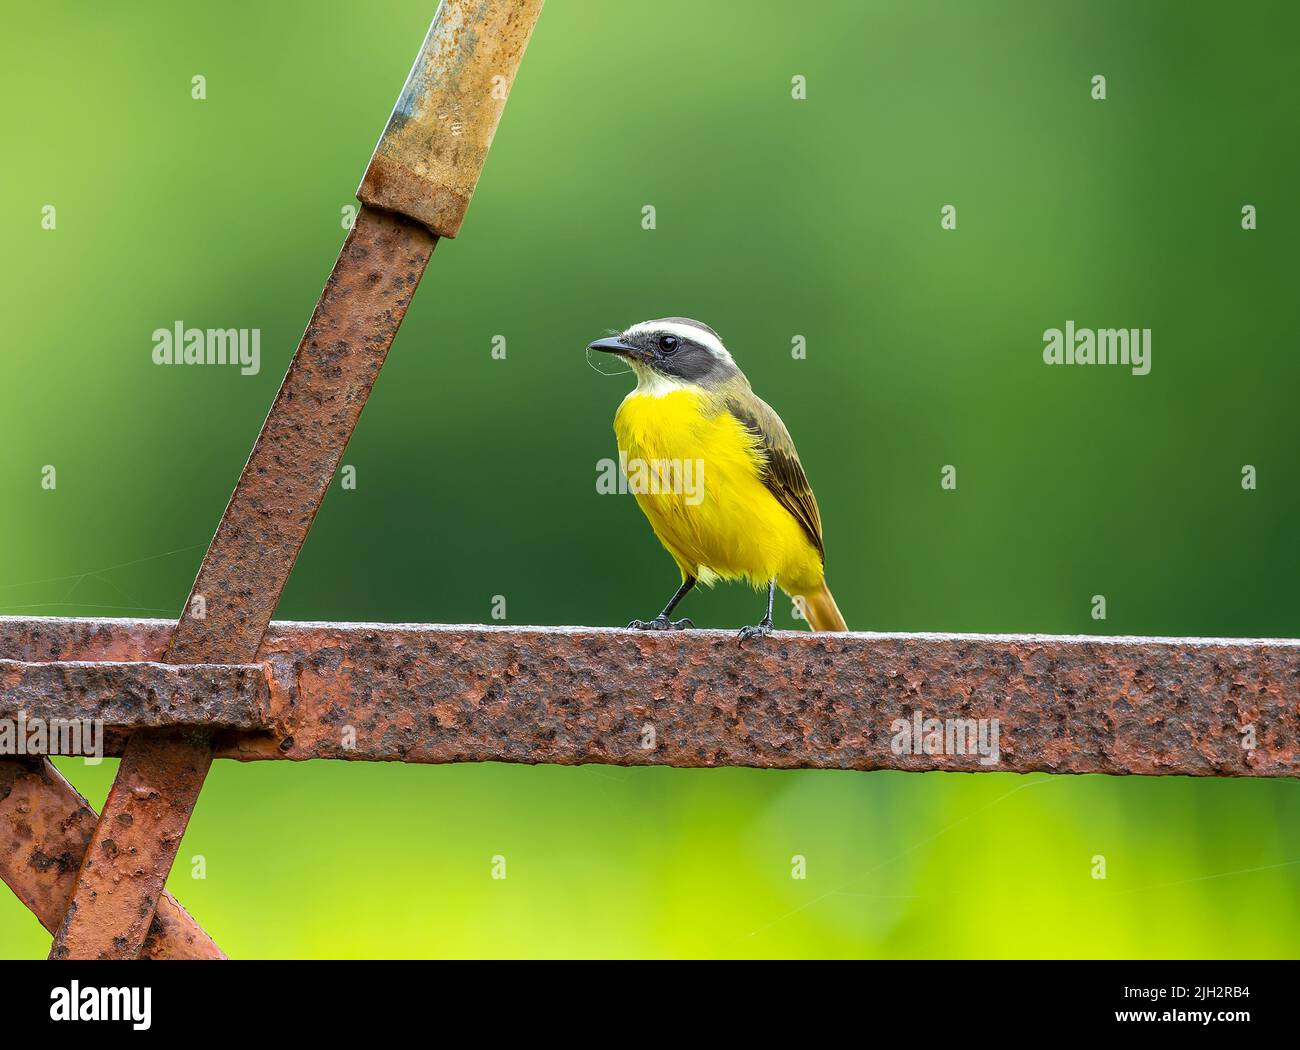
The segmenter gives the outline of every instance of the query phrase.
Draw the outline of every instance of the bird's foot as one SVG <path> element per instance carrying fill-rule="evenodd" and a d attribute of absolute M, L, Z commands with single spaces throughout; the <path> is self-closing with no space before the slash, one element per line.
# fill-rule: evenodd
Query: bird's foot
<path fill-rule="evenodd" d="M 750 626 L 743 627 L 738 633 L 738 639 L 741 646 L 747 640 L 755 638 L 764 638 L 770 635 L 773 630 L 773 625 L 771 620 L 765 617 L 759 624 Z"/>
<path fill-rule="evenodd" d="M 659 631 L 682 630 L 688 627 L 695 628 L 693 622 L 688 617 L 673 621 L 663 614 L 650 621 L 635 619 L 628 624 L 628 629 Z"/>

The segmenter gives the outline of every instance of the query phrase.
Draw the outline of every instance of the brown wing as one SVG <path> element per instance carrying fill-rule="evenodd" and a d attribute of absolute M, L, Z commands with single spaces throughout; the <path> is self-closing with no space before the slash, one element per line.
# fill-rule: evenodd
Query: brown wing
<path fill-rule="evenodd" d="M 728 411 L 744 425 L 757 438 L 766 457 L 763 482 L 776 498 L 798 521 L 818 551 L 824 565 L 825 555 L 819 509 L 791 438 L 783 422 L 774 410 L 747 389 L 727 397 L 725 403 Z"/>

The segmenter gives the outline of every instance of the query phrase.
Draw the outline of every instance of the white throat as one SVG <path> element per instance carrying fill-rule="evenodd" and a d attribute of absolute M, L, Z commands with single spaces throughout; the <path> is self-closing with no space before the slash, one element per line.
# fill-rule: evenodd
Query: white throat
<path fill-rule="evenodd" d="M 637 386 L 629 396 L 638 396 L 661 397 L 674 392 L 693 389 L 699 389 L 697 385 L 664 374 L 636 362 L 631 362 L 638 381 Z"/>

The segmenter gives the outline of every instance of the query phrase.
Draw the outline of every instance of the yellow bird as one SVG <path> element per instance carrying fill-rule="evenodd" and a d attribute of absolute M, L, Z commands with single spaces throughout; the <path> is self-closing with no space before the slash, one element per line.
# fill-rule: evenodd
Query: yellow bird
<path fill-rule="evenodd" d="M 768 591 L 766 612 L 759 624 L 741 629 L 740 640 L 767 635 L 772 629 L 772 609 L 776 585 L 797 601 L 813 630 L 844 631 L 848 628 L 824 579 L 825 554 L 819 509 L 787 428 L 775 411 L 758 397 L 715 331 L 703 323 L 679 316 L 637 323 L 616 337 L 593 341 L 588 348 L 626 358 L 637 378 L 637 386 L 620 404 L 614 423 L 621 462 L 630 488 L 657 536 L 679 567 L 683 583 L 661 613 L 650 621 L 634 620 L 628 627 L 664 631 L 695 625 L 688 619 L 670 620 L 674 608 L 696 584 L 742 579 Z"/>

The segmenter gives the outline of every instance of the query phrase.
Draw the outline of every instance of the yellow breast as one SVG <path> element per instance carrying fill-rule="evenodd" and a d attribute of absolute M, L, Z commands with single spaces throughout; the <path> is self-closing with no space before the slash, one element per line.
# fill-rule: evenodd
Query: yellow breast
<path fill-rule="evenodd" d="M 657 535 L 683 572 L 709 585 L 717 578 L 746 579 L 760 587 L 775 577 L 786 592 L 804 593 L 821 585 L 822 559 L 794 517 L 779 503 L 762 481 L 763 455 L 755 437 L 730 413 L 714 405 L 704 393 L 685 387 L 656 396 L 634 391 L 621 405 L 615 418 L 615 433 L 630 488 Z"/>

